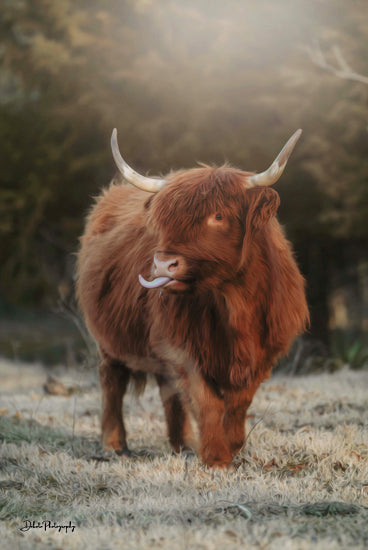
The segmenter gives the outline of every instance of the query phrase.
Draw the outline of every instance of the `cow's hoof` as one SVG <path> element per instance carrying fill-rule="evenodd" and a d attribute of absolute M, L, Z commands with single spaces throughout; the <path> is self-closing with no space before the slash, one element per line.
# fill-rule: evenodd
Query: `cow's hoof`
<path fill-rule="evenodd" d="M 124 448 L 115 450 L 115 453 L 119 456 L 125 458 L 133 458 L 135 455 L 135 453 L 131 451 L 126 447 Z"/>
<path fill-rule="evenodd" d="M 201 449 L 201 458 L 204 464 L 209 467 L 214 468 L 222 469 L 226 470 L 232 461 L 232 456 L 229 451 L 228 447 L 221 441 L 218 441 L 215 446 L 213 443 L 210 447 L 209 445 Z"/>

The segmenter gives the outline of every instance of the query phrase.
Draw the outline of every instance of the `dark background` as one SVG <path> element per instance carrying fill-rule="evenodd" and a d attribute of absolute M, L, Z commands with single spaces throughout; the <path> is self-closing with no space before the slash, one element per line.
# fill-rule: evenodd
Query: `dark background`
<path fill-rule="evenodd" d="M 0 353 L 17 358 L 72 362 L 80 357 L 79 331 L 74 331 L 73 289 L 74 255 L 91 200 L 115 173 L 109 142 L 112 128 L 117 126 L 120 146 L 126 161 L 140 172 L 151 175 L 167 174 L 168 170 L 194 166 L 197 161 L 220 164 L 226 161 L 247 170 L 261 171 L 267 168 L 289 136 L 301 126 L 302 136 L 280 181 L 275 186 L 281 197 L 280 218 L 294 244 L 298 261 L 307 279 L 312 321 L 309 339 L 317 343 L 314 353 L 326 356 L 355 357 L 357 367 L 363 365 L 368 328 L 368 2 L 361 0 L 275 0 L 271 1 L 167 0 L 5 0 L 1 1 L 0 42 L 0 230 L 1 261 L 0 286 Z M 363 77 L 349 74 L 344 62 Z M 345 70 L 336 75 L 329 66 Z"/>

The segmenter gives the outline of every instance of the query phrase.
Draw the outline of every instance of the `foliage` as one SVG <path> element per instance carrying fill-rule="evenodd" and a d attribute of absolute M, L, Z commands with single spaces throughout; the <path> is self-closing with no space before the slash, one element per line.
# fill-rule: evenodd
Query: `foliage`
<path fill-rule="evenodd" d="M 332 340 L 331 351 L 334 357 L 335 357 L 352 368 L 356 369 L 368 367 L 368 347 L 361 337 L 357 337 L 356 335 L 342 332 L 340 331 L 336 331 L 332 336 Z"/>

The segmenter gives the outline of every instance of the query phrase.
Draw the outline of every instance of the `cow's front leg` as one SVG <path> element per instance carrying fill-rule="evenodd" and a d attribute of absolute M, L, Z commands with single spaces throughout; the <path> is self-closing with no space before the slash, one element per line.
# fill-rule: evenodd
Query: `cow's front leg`
<path fill-rule="evenodd" d="M 232 462 L 232 455 L 230 451 L 223 424 L 224 408 L 224 400 L 209 383 L 208 384 L 200 374 L 192 374 L 187 378 L 192 406 L 193 411 L 198 423 L 200 438 L 200 444 L 199 453 L 204 464 L 212 467 L 225 468 Z"/>
<path fill-rule="evenodd" d="M 99 374 L 102 393 L 103 410 L 102 411 L 102 445 L 106 448 L 115 450 L 119 454 L 128 455 L 129 453 L 126 441 L 126 432 L 123 419 L 122 408 L 123 399 L 131 373 L 124 363 L 104 357 L 101 362 L 99 368 Z"/>
<path fill-rule="evenodd" d="M 164 407 L 166 420 L 168 428 L 168 434 L 170 443 L 175 452 L 179 452 L 191 448 L 195 448 L 195 440 L 188 414 L 177 389 L 175 387 L 175 383 L 170 381 L 167 377 L 160 375 L 156 375 L 156 379 L 159 386 L 162 402 Z"/>
<path fill-rule="evenodd" d="M 232 456 L 234 456 L 239 452 L 243 445 L 245 440 L 245 426 L 246 414 L 259 384 L 251 388 L 244 389 L 240 390 L 224 391 L 224 395 L 225 411 L 223 419 L 223 425 L 224 429 Z"/>

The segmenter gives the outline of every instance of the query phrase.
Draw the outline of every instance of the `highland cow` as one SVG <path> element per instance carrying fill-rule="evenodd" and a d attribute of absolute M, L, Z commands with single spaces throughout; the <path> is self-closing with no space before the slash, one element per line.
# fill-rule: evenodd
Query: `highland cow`
<path fill-rule="evenodd" d="M 227 166 L 215 167 L 203 166 L 171 173 L 164 179 L 149 178 L 139 174 L 128 166 L 120 155 L 115 129 L 112 135 L 113 155 L 121 175 L 97 199 L 88 219 L 78 258 L 77 296 L 89 330 L 98 342 L 101 358 L 99 373 L 103 395 L 102 440 L 104 445 L 123 455 L 129 455 L 122 411 L 122 401 L 130 378 L 139 381 L 152 372 L 158 383 L 165 412 L 170 443 L 176 452 L 189 448 L 197 448 L 204 465 L 226 468 L 244 444 L 246 412 L 260 383 L 270 376 L 271 369 L 278 355 L 286 353 L 294 337 L 304 331 L 309 320 L 304 280 L 297 267 L 291 247 L 275 217 L 280 197 L 270 186 L 279 178 L 302 130 L 295 132 L 268 170 L 257 175 Z M 198 422 L 199 443 L 193 436 L 190 416 Z"/>

